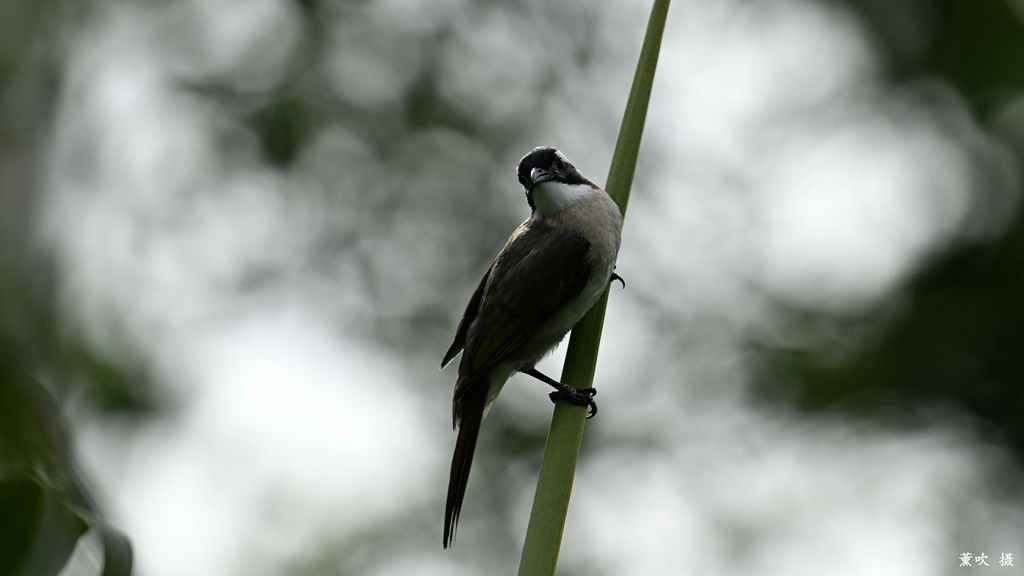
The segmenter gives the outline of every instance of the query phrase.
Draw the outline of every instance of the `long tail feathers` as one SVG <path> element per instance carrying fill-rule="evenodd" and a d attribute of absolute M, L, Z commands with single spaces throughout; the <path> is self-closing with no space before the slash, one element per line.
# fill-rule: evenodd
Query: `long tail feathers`
<path fill-rule="evenodd" d="M 453 544 L 469 476 L 481 424 L 483 417 L 487 391 L 487 386 L 480 386 L 469 391 L 460 400 L 461 421 L 452 462 L 446 505 L 443 546 L 446 548 Z"/>

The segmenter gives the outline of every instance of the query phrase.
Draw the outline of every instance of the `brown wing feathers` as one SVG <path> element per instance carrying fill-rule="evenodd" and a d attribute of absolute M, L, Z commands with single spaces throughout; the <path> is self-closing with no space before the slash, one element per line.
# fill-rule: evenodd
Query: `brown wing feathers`
<path fill-rule="evenodd" d="M 485 286 L 493 268 L 494 264 L 492 262 L 492 266 L 487 270 L 470 300 L 458 327 L 456 336 L 452 344 L 446 353 L 442 361 L 440 366 L 442 370 L 446 367 L 457 354 L 464 349 L 467 333 L 470 325 L 476 317 Z"/>
<path fill-rule="evenodd" d="M 556 316 L 558 311 L 576 299 L 584 289 L 591 273 L 591 267 L 586 257 L 591 244 L 579 235 L 552 229 L 542 222 L 537 222 L 507 246 L 488 272 L 488 279 L 476 313 L 477 326 L 468 333 L 463 361 L 460 365 L 460 376 L 487 370 L 515 356 L 517 351 L 533 336 L 543 323 Z"/>

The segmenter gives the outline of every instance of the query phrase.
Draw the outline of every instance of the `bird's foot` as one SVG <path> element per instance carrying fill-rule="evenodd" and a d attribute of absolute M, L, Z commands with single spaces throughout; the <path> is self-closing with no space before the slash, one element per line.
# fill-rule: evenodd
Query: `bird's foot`
<path fill-rule="evenodd" d="M 553 403 L 562 400 L 569 402 L 576 405 L 589 407 L 587 418 L 592 418 L 597 414 L 598 410 L 596 403 L 592 397 L 598 393 L 595 388 L 578 389 L 562 384 L 557 390 L 548 394 Z"/>
<path fill-rule="evenodd" d="M 592 398 L 597 392 L 595 388 L 578 389 L 564 384 L 556 380 L 541 373 L 534 368 L 520 370 L 524 373 L 531 376 L 553 387 L 556 391 L 548 394 L 552 401 L 564 400 L 576 405 L 585 406 L 590 408 L 587 418 L 592 418 L 597 412 L 597 407 L 596 403 Z"/>
<path fill-rule="evenodd" d="M 624 290 L 626 285 L 624 279 L 616 273 L 612 272 L 610 279 L 610 283 L 615 281 L 619 281 L 621 284 Z"/>

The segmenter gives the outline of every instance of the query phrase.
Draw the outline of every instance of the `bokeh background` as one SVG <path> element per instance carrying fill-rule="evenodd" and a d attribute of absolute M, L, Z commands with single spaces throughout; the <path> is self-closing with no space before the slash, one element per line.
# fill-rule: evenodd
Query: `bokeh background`
<path fill-rule="evenodd" d="M 0 4 L 0 522 L 6 544 L 0 570 L 34 574 L 63 574 L 95 574 L 103 559 L 98 531 L 59 515 L 64 506 L 88 511 L 131 538 L 140 576 L 512 574 L 516 570 L 551 408 L 543 384 L 514 376 L 485 423 L 456 546 L 441 550 L 441 524 L 451 448 L 450 405 L 454 372 L 436 370 L 477 280 L 528 209 L 513 173 L 518 158 L 535 145 L 556 145 L 593 181 L 604 181 L 650 6 L 634 0 L 174 0 L 6 0 Z M 1024 575 L 1024 219 L 1020 210 L 1024 150 L 1024 1 L 1012 0 L 676 0 L 670 12 L 618 266 L 628 288 L 613 287 L 597 376 L 601 415 L 588 423 L 558 570 L 564 575 L 960 574 L 962 553 L 972 554 L 972 570 Z M 557 376 L 563 350 L 540 367 Z"/>

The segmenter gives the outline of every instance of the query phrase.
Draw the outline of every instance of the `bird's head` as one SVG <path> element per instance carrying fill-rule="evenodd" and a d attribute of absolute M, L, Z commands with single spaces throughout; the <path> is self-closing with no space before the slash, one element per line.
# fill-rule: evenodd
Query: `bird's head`
<path fill-rule="evenodd" d="M 520 160 L 517 170 L 518 181 L 523 185 L 529 205 L 533 210 L 537 210 L 537 190 L 543 188 L 542 195 L 552 196 L 553 203 L 561 209 L 565 203 L 561 197 L 565 195 L 566 187 L 573 187 L 582 186 L 588 188 L 596 188 L 593 183 L 586 179 L 566 158 L 560 151 L 554 148 L 541 146 L 533 149 Z"/>

